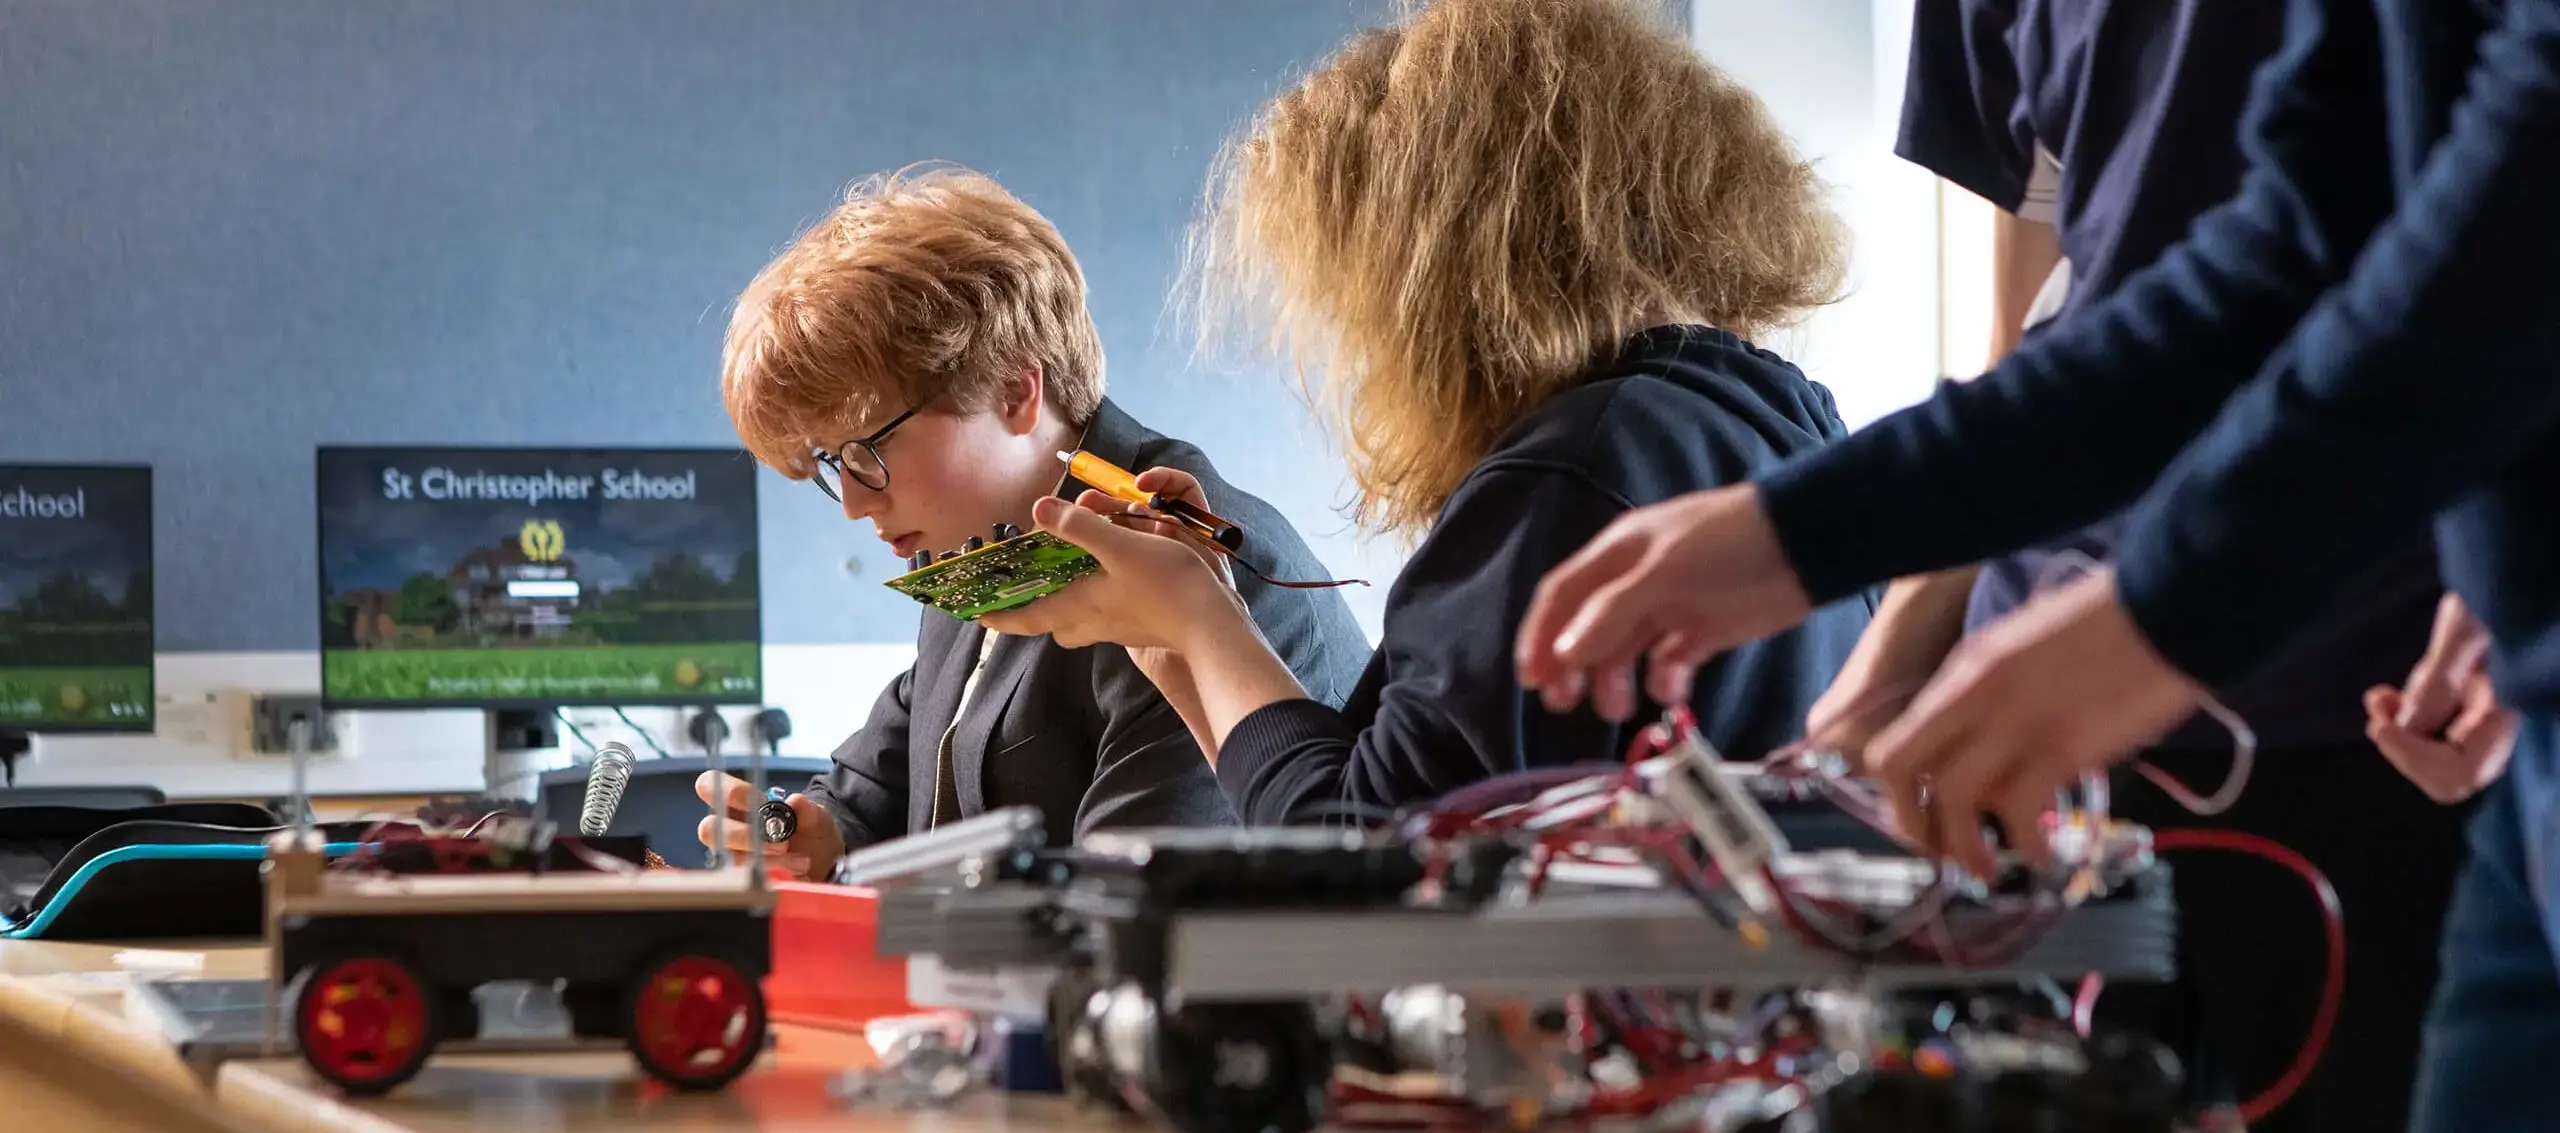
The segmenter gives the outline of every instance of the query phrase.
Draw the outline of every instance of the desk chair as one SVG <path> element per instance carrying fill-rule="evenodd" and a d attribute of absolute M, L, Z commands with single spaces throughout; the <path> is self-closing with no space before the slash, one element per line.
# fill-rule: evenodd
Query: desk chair
<path fill-rule="evenodd" d="M 55 806 L 91 809 L 117 809 L 162 805 L 168 802 L 164 791 L 155 787 L 136 785 L 61 785 L 0 788 L 0 807 L 17 806 Z"/>

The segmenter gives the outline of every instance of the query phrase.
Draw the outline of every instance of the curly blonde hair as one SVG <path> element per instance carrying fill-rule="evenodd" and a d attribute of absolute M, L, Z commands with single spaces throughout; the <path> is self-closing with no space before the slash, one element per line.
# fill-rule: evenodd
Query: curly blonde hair
<path fill-rule="evenodd" d="M 983 174 L 955 167 L 919 167 L 869 177 L 755 277 L 738 300 L 725 340 L 722 381 L 727 408 L 747 448 L 768 465 L 806 474 L 813 444 L 839 444 L 856 430 L 924 403 L 966 414 L 996 406 L 1014 377 L 1037 368 L 1045 397 L 1072 426 L 1088 423 L 1104 394 L 1104 359 L 1079 265 L 1053 224 Z"/>
<path fill-rule="evenodd" d="M 1847 240 L 1814 175 L 1754 95 L 1706 62 L 1653 4 L 1638 0 L 1437 0 L 1394 27 L 1366 32 L 1264 109 L 1221 152 L 1192 238 L 1185 283 L 1207 343 L 1242 324 L 1261 330 L 1260 345 L 1290 359 L 1323 401 L 1350 454 L 1361 526 L 1413 536 L 1426 528 L 1468 471 L 1522 415 L 1602 362 L 1634 331 L 1669 322 L 1704 322 L 1750 338 L 1796 321 L 1840 295 Z"/>

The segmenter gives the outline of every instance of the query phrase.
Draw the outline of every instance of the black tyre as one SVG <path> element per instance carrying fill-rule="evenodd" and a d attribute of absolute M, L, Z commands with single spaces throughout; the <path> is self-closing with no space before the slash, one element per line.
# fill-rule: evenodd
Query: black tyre
<path fill-rule="evenodd" d="M 1321 1122 L 1333 1065 L 1316 1026 L 1312 1009 L 1303 1003 L 1195 1005 L 1160 1017 L 1148 1096 L 1165 1117 L 1185 1133 L 1307 1133 Z"/>

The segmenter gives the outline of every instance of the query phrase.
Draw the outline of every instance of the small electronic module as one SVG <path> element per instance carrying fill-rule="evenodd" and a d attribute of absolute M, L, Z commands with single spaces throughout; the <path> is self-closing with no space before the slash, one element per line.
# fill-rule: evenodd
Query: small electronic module
<path fill-rule="evenodd" d="M 1022 534 L 1009 525 L 998 525 L 993 543 L 971 538 L 970 545 L 927 562 L 929 553 L 917 555 L 908 572 L 884 583 L 891 588 L 964 621 L 1022 606 L 1055 592 L 1098 569 L 1098 564 L 1086 550 L 1041 530 Z"/>

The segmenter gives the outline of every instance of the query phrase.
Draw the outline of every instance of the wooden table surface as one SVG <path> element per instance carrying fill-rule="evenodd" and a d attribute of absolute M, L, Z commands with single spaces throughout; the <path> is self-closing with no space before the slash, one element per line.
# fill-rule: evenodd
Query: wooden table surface
<path fill-rule="evenodd" d="M 225 1062 L 209 1081 L 185 1066 L 160 1038 L 124 1021 L 115 946 L 0 940 L 0 1112 L 51 1117 L 25 1128 L 196 1133 L 271 1130 L 317 1133 L 499 1133 L 602 1130 L 710 1130 L 805 1133 L 916 1130 L 938 1133 L 1080 1133 L 1137 1126 L 1076 1110 L 1061 1101 L 976 1090 L 954 1109 L 905 1112 L 832 1098 L 829 1079 L 873 1059 L 859 1035 L 777 1024 L 777 1043 L 750 1073 L 719 1093 L 679 1095 L 641 1078 L 630 1056 L 619 1052 L 437 1056 L 422 1073 L 383 1099 L 344 1101 L 294 1058 Z M 253 945 L 161 946 L 149 949 L 201 957 L 205 976 L 255 976 L 263 971 L 263 950 Z"/>

